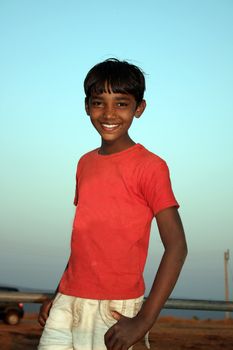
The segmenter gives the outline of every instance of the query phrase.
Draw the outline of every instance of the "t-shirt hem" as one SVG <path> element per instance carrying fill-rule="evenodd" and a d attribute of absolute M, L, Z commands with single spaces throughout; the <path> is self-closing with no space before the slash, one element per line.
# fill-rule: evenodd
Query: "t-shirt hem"
<path fill-rule="evenodd" d="M 89 293 L 81 292 L 81 293 L 71 289 L 65 289 L 59 288 L 59 293 L 60 293 L 71 296 L 81 298 L 99 300 L 120 300 L 135 299 L 140 297 L 144 295 L 145 291 L 145 289 L 138 290 L 137 292 L 133 292 L 121 293 L 117 292 L 109 294 L 110 293 L 95 293 L 97 292 L 92 293 L 88 292 Z"/>

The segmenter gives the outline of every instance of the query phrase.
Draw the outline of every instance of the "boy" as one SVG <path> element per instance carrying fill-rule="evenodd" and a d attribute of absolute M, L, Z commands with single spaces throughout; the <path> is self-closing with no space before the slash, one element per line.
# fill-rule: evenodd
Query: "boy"
<path fill-rule="evenodd" d="M 76 191 L 74 203 L 77 207 L 73 227 L 71 243 L 71 254 L 54 299 L 46 302 L 42 305 L 39 317 L 40 324 L 45 327 L 40 341 L 39 350 L 46 350 L 124 350 L 128 349 L 147 333 L 157 319 L 159 313 L 170 294 L 177 280 L 187 253 L 186 243 L 182 224 L 177 210 L 178 204 L 173 194 L 169 177 L 169 172 L 165 162 L 160 158 L 132 140 L 128 133 L 132 120 L 141 116 L 146 106 L 143 96 L 145 89 L 145 80 L 142 71 L 137 67 L 127 62 L 109 59 L 94 66 L 88 73 L 84 82 L 86 112 L 101 137 L 101 147 L 83 155 L 78 163 L 76 181 Z M 142 275 L 146 259 L 151 222 L 155 216 L 165 250 L 151 290 L 146 301 L 142 304 L 145 287 Z"/>

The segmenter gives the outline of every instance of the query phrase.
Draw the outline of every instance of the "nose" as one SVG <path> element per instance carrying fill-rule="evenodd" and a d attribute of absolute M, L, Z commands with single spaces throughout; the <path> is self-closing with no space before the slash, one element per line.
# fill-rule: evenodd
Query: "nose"
<path fill-rule="evenodd" d="M 104 111 L 104 117 L 107 119 L 112 119 L 114 117 L 115 113 L 113 106 L 109 105 L 106 105 Z"/>

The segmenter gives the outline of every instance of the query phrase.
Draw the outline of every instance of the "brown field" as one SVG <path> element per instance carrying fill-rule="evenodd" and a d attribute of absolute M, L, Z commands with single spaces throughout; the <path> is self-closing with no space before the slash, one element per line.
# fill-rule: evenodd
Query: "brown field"
<path fill-rule="evenodd" d="M 152 350 L 182 350 L 186 349 L 193 350 L 233 350 L 233 320 L 191 320 L 169 317 L 161 317 L 152 329 L 150 333 L 150 344 Z M 32 350 L 36 349 L 41 332 L 41 328 L 37 323 L 35 314 L 26 314 L 24 318 L 18 326 L 8 326 L 1 322 L 0 323 L 0 350 Z M 146 349 L 143 341 L 141 341 L 135 346 L 134 350 L 144 350 Z"/>

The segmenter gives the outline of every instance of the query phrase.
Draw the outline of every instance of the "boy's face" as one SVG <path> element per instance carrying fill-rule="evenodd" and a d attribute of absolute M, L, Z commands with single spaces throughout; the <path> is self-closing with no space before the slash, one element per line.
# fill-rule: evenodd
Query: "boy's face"
<path fill-rule="evenodd" d="M 120 145 L 121 141 L 123 143 L 129 139 L 128 130 L 130 127 L 133 120 L 134 116 L 139 118 L 143 112 L 146 106 L 144 99 L 138 106 L 133 95 L 130 94 L 114 93 L 105 92 L 101 94 L 93 94 L 90 98 L 86 103 L 86 111 L 90 118 L 93 125 L 101 136 L 102 141 L 109 142 Z"/>

